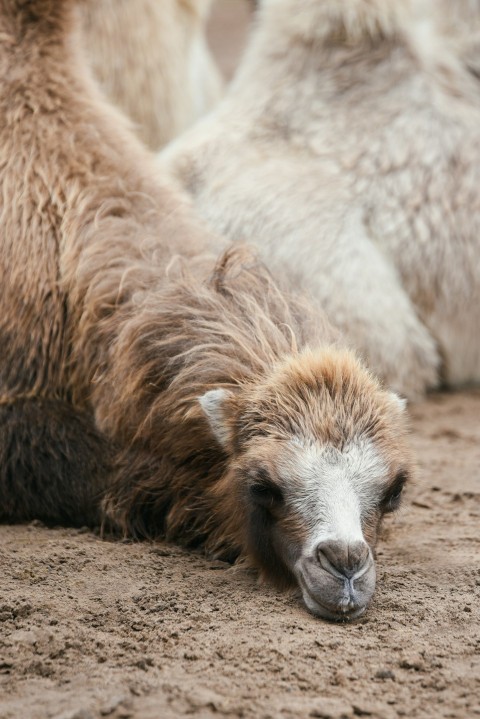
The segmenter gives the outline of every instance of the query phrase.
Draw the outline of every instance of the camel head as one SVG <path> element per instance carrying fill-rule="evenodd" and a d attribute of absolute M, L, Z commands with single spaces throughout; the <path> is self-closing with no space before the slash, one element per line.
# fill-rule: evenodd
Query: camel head
<path fill-rule="evenodd" d="M 374 554 L 379 526 L 383 516 L 399 507 L 403 488 L 411 471 L 406 439 L 406 421 L 404 403 L 398 396 L 381 388 L 379 384 L 349 351 L 328 348 L 317 352 L 307 351 L 278 363 L 267 376 L 247 383 L 237 389 L 212 389 L 201 397 L 200 402 L 214 435 L 230 458 L 230 469 L 219 492 L 230 513 L 237 516 L 242 546 L 264 575 L 280 587 L 298 585 L 308 610 L 327 619 L 354 619 L 364 612 L 373 595 L 376 581 Z"/>

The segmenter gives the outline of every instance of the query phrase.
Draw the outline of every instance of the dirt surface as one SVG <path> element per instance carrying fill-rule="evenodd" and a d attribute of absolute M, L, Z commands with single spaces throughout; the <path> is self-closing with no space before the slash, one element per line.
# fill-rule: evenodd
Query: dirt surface
<path fill-rule="evenodd" d="M 413 443 L 418 459 L 417 482 L 410 488 L 403 510 L 387 524 L 378 554 L 378 590 L 366 617 L 353 624 L 328 624 L 309 615 L 295 596 L 282 595 L 258 583 L 254 574 L 171 546 L 106 542 L 91 533 L 67 529 L 49 530 L 41 526 L 0 527 L 0 719 L 128 719 L 167 719 L 186 716 L 207 719 L 221 716 L 263 719 L 314 717 L 338 719 L 354 717 L 431 719 L 480 717 L 480 391 L 436 396 L 412 409 Z M 225 0 L 213 22 L 214 45 L 229 76 L 243 44 L 246 14 L 238 0 Z M 230 19 L 234 40 L 222 35 L 227 1 L 237 20 Z"/>
<path fill-rule="evenodd" d="M 255 574 L 169 546 L 105 542 L 90 533 L 66 529 L 50 530 L 35 525 L 0 528 L 0 718 L 5 719 L 96 719 L 100 717 L 154 719 L 188 716 L 205 719 L 221 716 L 261 718 L 318 717 L 437 718 L 480 716 L 480 637 L 478 601 L 480 597 L 480 392 L 436 396 L 413 408 L 413 442 L 418 458 L 418 476 L 399 515 L 388 522 L 378 557 L 378 591 L 366 617 L 353 624 L 328 624 L 309 615 L 294 596 L 285 596 L 257 583 Z"/>

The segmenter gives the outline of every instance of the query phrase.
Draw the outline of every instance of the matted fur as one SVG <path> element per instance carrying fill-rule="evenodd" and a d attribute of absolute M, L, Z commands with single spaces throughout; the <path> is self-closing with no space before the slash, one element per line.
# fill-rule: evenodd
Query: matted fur
<path fill-rule="evenodd" d="M 115 437 L 126 430 L 133 439 L 121 460 L 122 464 L 106 503 L 107 515 L 118 520 L 128 535 L 153 537 L 161 536 L 193 543 L 204 542 L 208 551 L 220 555 L 245 555 L 248 544 L 245 487 L 232 470 L 251 444 L 268 437 L 278 441 L 301 436 L 340 448 L 359 437 L 370 438 L 387 457 L 393 469 L 406 460 L 405 433 L 397 408 L 350 351 L 335 348 L 335 333 L 305 303 L 286 298 L 248 249 L 237 248 L 221 258 L 208 281 L 199 281 L 193 273 L 179 266 L 181 276 L 173 285 L 139 300 L 138 307 L 119 334 L 111 355 L 116 369 L 112 387 L 104 376 L 99 383 L 109 399 L 107 423 L 111 426 L 112 416 L 120 423 L 114 430 Z M 231 445 L 226 452 L 212 434 L 198 400 L 204 392 L 217 387 L 233 392 L 225 422 L 230 423 Z"/>
<path fill-rule="evenodd" d="M 160 157 L 160 162 L 191 195 L 199 212 L 213 228 L 234 240 L 253 237 L 272 268 L 287 270 L 292 286 L 308 290 L 321 301 L 329 317 L 377 374 L 403 395 L 417 399 L 430 387 L 480 382 L 480 344 L 477 329 L 480 303 L 480 194 L 480 99 L 477 79 L 466 65 L 464 53 L 438 30 L 443 4 L 427 0 L 268 0 L 261 4 L 254 34 L 231 90 L 214 114 L 177 140 Z M 467 0 L 449 11 L 455 16 L 469 5 L 469 23 L 479 4 Z"/>
<path fill-rule="evenodd" d="M 286 299 L 267 271 L 247 248 L 230 251 L 220 259 L 207 281 L 194 272 L 195 263 L 187 268 L 177 260 L 178 279 L 171 285 L 139 300 L 137 308 L 119 334 L 113 353 L 116 370 L 114 386 L 105 386 L 105 377 L 99 383 L 109 396 L 108 423 L 113 415 L 122 426 L 113 428 L 116 434 L 124 428 L 127 421 L 133 442 L 127 451 L 124 467 L 107 501 L 107 514 L 119 519 L 126 532 L 142 536 L 161 536 L 195 542 L 204 537 L 211 551 L 225 548 L 237 554 L 242 546 L 242 520 L 240 506 L 233 510 L 234 492 L 228 477 L 230 459 L 212 434 L 198 400 L 203 393 L 213 388 L 240 389 L 247 395 L 250 387 L 262 395 L 262 384 L 277 366 L 296 355 L 309 343 L 328 346 L 335 335 L 328 325 L 305 304 Z M 272 430 L 277 425 L 272 417 Z"/>
<path fill-rule="evenodd" d="M 214 106 L 220 98 L 222 91 L 222 80 L 206 42 L 205 25 L 212 0 L 85 0 L 80 6 L 83 23 L 83 34 L 87 57 L 102 88 L 111 101 L 124 111 L 135 124 L 135 129 L 143 141 L 153 149 L 159 149 Z"/>
<path fill-rule="evenodd" d="M 373 548 L 383 513 L 382 498 L 395 483 L 399 473 L 411 471 L 409 454 L 405 444 L 405 422 L 397 403 L 362 366 L 352 353 L 335 344 L 336 337 L 317 311 L 283 293 L 248 249 L 239 247 L 222 256 L 207 281 L 199 280 L 191 262 L 187 270 L 179 260 L 176 268 L 182 276 L 163 291 L 139 299 L 137 310 L 123 327 L 111 353 L 115 368 L 114 385 L 110 385 L 108 376 L 99 378 L 99 389 L 108 394 L 108 424 L 116 417 L 121 424 L 114 428 L 114 437 L 127 433 L 126 449 L 119 454 L 113 485 L 106 495 L 105 512 L 130 537 L 164 537 L 193 546 L 202 545 L 210 555 L 230 560 L 240 557 L 250 562 L 279 587 L 296 585 L 295 575 L 270 536 L 270 521 L 257 511 L 249 495 L 252 456 L 258 456 L 264 468 L 294 442 L 329 448 L 340 452 L 358 442 L 371 444 L 385 461 L 385 475 L 374 491 L 377 500 L 363 517 L 363 534 Z M 222 442 L 207 423 L 199 398 L 212 390 L 228 393 L 222 412 Z M 308 528 L 293 508 L 274 517 L 287 542 L 297 547 L 308 540 Z M 276 477 L 275 460 L 270 475 Z"/>

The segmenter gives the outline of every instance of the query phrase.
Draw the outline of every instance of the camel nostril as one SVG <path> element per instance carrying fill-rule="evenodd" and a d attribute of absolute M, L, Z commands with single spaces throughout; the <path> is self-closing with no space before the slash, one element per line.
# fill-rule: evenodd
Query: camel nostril
<path fill-rule="evenodd" d="M 337 540 L 323 541 L 317 546 L 316 551 L 317 559 L 321 566 L 327 571 L 333 574 L 337 573 L 345 577 L 350 578 L 360 571 L 370 559 L 370 551 L 368 546 L 365 542 L 361 541 L 350 543 L 344 542 Z"/>
<path fill-rule="evenodd" d="M 306 606 L 315 613 L 328 618 L 354 618 L 365 610 L 374 593 L 376 578 L 375 564 L 368 544 L 362 540 L 349 542 L 336 539 L 317 543 L 312 551 L 305 552 L 299 559 L 296 565 L 296 573 Z"/>

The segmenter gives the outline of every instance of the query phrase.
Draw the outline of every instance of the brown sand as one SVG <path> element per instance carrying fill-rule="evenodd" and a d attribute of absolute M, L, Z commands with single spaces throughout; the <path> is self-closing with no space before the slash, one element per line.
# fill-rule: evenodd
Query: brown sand
<path fill-rule="evenodd" d="M 296 599 L 257 584 L 254 574 L 168 546 L 105 542 L 90 534 L 67 529 L 49 530 L 36 525 L 0 528 L 0 718 L 92 719 L 98 717 L 156 719 L 184 716 L 203 718 L 221 716 L 261 718 L 292 717 L 422 717 L 430 719 L 480 716 L 480 641 L 478 601 L 480 597 L 480 485 L 480 396 L 478 392 L 436 396 L 413 409 L 413 442 L 419 462 L 418 481 L 411 487 L 403 510 L 387 526 L 378 556 L 378 590 L 373 604 L 364 618 L 355 624 L 328 624 L 309 615 Z"/>
<path fill-rule="evenodd" d="M 105 542 L 90 533 L 68 529 L 49 530 L 39 525 L 0 528 L 0 719 L 98 719 L 167 719 L 184 716 L 206 719 L 222 716 L 262 719 L 371 717 L 382 719 L 399 717 L 432 719 L 480 717 L 480 561 L 480 391 L 435 396 L 412 409 L 414 446 L 418 459 L 418 476 L 399 515 L 388 521 L 378 553 L 378 591 L 366 617 L 354 624 L 328 624 L 309 615 L 295 597 L 282 595 L 267 587 L 258 585 L 254 574 L 170 546 Z"/>

